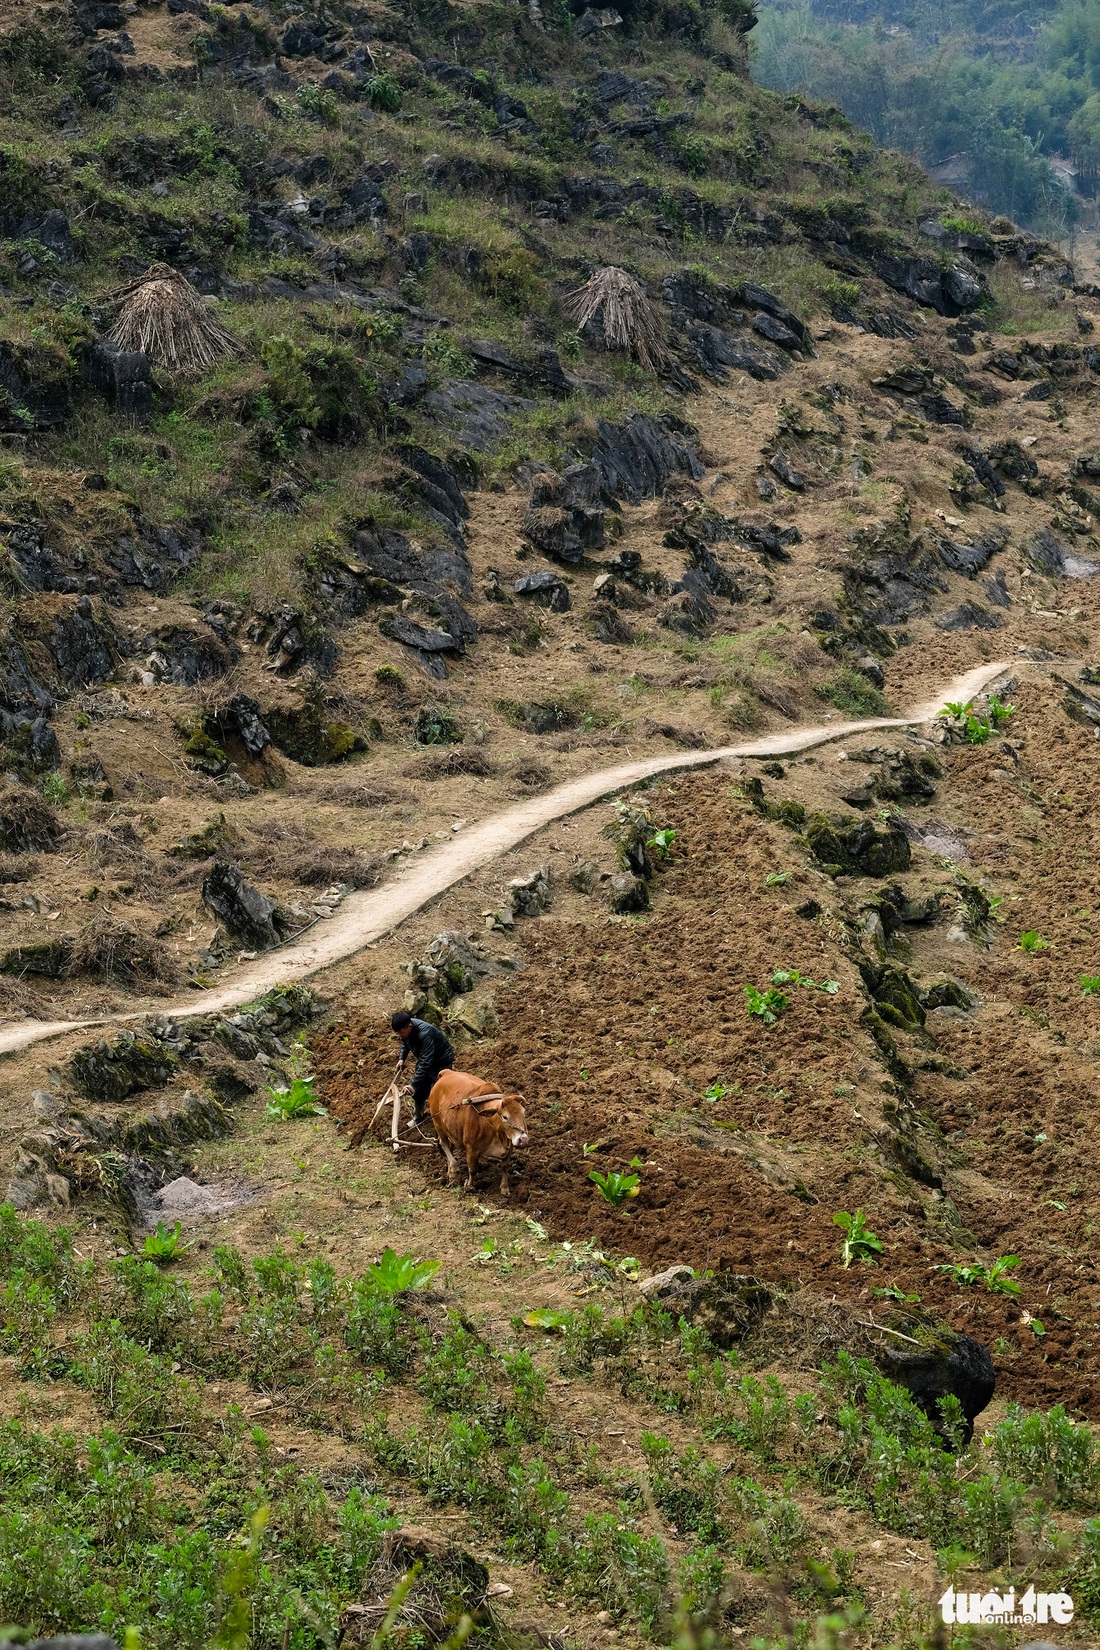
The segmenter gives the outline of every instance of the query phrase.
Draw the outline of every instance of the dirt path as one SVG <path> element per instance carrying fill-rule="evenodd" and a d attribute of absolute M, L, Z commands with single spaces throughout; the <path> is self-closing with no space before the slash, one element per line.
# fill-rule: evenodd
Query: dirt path
<path fill-rule="evenodd" d="M 482 821 L 410 864 L 384 886 L 349 895 L 337 916 L 306 938 L 265 954 L 217 989 L 173 1003 L 152 1002 L 142 1008 L 97 1019 L 20 1022 L 0 1028 L 0 1056 L 81 1028 L 125 1022 L 150 1014 L 177 1019 L 236 1008 L 277 985 L 306 979 L 380 939 L 462 879 L 551 823 L 616 792 L 663 773 L 739 757 L 786 756 L 857 733 L 917 725 L 931 719 L 947 700 L 967 701 L 1010 668 L 1003 662 L 982 666 L 948 682 L 938 694 L 899 718 L 823 724 L 783 731 L 746 743 L 705 751 L 653 757 L 593 772 Z"/>

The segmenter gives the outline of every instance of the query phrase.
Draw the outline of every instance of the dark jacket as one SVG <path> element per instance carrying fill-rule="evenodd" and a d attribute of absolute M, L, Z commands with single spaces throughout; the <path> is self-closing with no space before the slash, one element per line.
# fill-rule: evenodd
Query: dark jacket
<path fill-rule="evenodd" d="M 412 1086 L 414 1100 L 419 1111 L 424 1106 L 433 1085 L 441 1071 L 454 1068 L 454 1049 L 442 1031 L 430 1023 L 414 1018 L 408 1038 L 404 1040 L 404 1051 L 401 1058 L 402 1068 L 411 1054 L 416 1063 Z"/>

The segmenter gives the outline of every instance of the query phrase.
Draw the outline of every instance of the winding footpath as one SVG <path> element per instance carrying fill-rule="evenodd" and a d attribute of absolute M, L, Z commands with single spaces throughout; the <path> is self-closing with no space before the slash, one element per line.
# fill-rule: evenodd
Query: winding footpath
<path fill-rule="evenodd" d="M 149 1015 L 177 1019 L 227 1011 L 248 1003 L 274 986 L 306 980 L 387 935 L 457 883 L 550 824 L 619 791 L 668 772 L 711 765 L 730 758 L 788 756 L 835 740 L 882 729 L 911 727 L 930 721 L 947 701 L 967 702 L 1010 668 L 1001 662 L 981 666 L 947 683 L 938 694 L 899 718 L 823 724 L 783 731 L 740 745 L 647 758 L 588 774 L 485 819 L 411 863 L 383 886 L 349 895 L 331 920 L 305 938 L 263 955 L 217 988 L 173 1003 L 149 1002 L 144 1008 L 88 1020 L 20 1021 L 0 1027 L 0 1055 L 13 1053 L 79 1029 L 126 1023 Z"/>

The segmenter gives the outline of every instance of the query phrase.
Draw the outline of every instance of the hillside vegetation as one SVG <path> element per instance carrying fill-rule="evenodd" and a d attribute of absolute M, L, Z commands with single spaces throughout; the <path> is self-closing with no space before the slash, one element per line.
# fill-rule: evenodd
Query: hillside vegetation
<path fill-rule="evenodd" d="M 1092 198 L 1100 175 L 1100 13 L 1090 0 L 1067 0 L 1025 9 L 963 3 L 934 6 L 850 3 L 784 4 L 764 8 L 753 56 L 754 72 L 764 85 L 835 101 L 854 122 L 870 131 L 879 143 L 898 147 L 932 168 L 951 160 L 966 191 L 987 206 L 1054 237 L 1066 237 L 1080 214 L 1080 203 L 1051 167 L 1052 155 L 1073 163 L 1079 192 Z"/>
<path fill-rule="evenodd" d="M 875 1650 L 1025 1643 L 1031 1629 L 940 1624 L 940 1594 L 1029 1586 L 1074 1598 L 1060 1642 L 1091 1643 L 1100 1619 L 1096 1195 L 1100 971 L 1096 962 L 1100 309 L 1054 246 L 931 183 L 915 162 L 877 148 L 835 105 L 753 83 L 744 0 L 642 0 L 620 12 L 470 0 L 301 6 L 177 0 L 10 2 L 0 23 L 0 968 L 0 1142 L 0 1639 L 100 1629 L 131 1650 L 424 1650 L 642 1647 Z M 461 1192 L 427 1140 L 395 1153 L 373 1114 L 394 1073 L 389 1017 L 401 1003 L 446 1028 L 461 1064 L 526 1096 L 530 1146 Z M 417 884 L 426 853 L 513 806 L 626 760 L 699 757 L 767 734 L 775 747 L 619 794 L 486 858 L 401 924 L 369 929 L 370 899 Z M 344 959 L 301 981 L 282 947 L 349 924 Z M 984 666 L 982 691 L 947 705 L 945 686 Z M 242 980 L 270 961 L 277 984 L 252 1002 Z"/>

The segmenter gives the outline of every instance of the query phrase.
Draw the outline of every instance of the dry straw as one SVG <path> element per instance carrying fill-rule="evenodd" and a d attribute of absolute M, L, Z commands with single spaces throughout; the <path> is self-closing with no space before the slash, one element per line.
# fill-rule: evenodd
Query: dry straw
<path fill-rule="evenodd" d="M 139 277 L 109 294 L 106 302 L 118 310 L 109 336 L 121 349 L 144 352 L 155 363 L 181 376 L 201 373 L 225 358 L 241 353 L 241 344 L 222 324 L 185 277 L 165 263 L 154 263 Z"/>
<path fill-rule="evenodd" d="M 657 309 L 637 280 L 619 267 L 608 267 L 600 270 L 566 299 L 567 308 L 577 323 L 578 331 L 582 331 L 592 322 L 598 322 L 606 348 L 632 354 L 645 369 L 655 372 L 667 365 L 668 357 L 661 318 Z"/>

